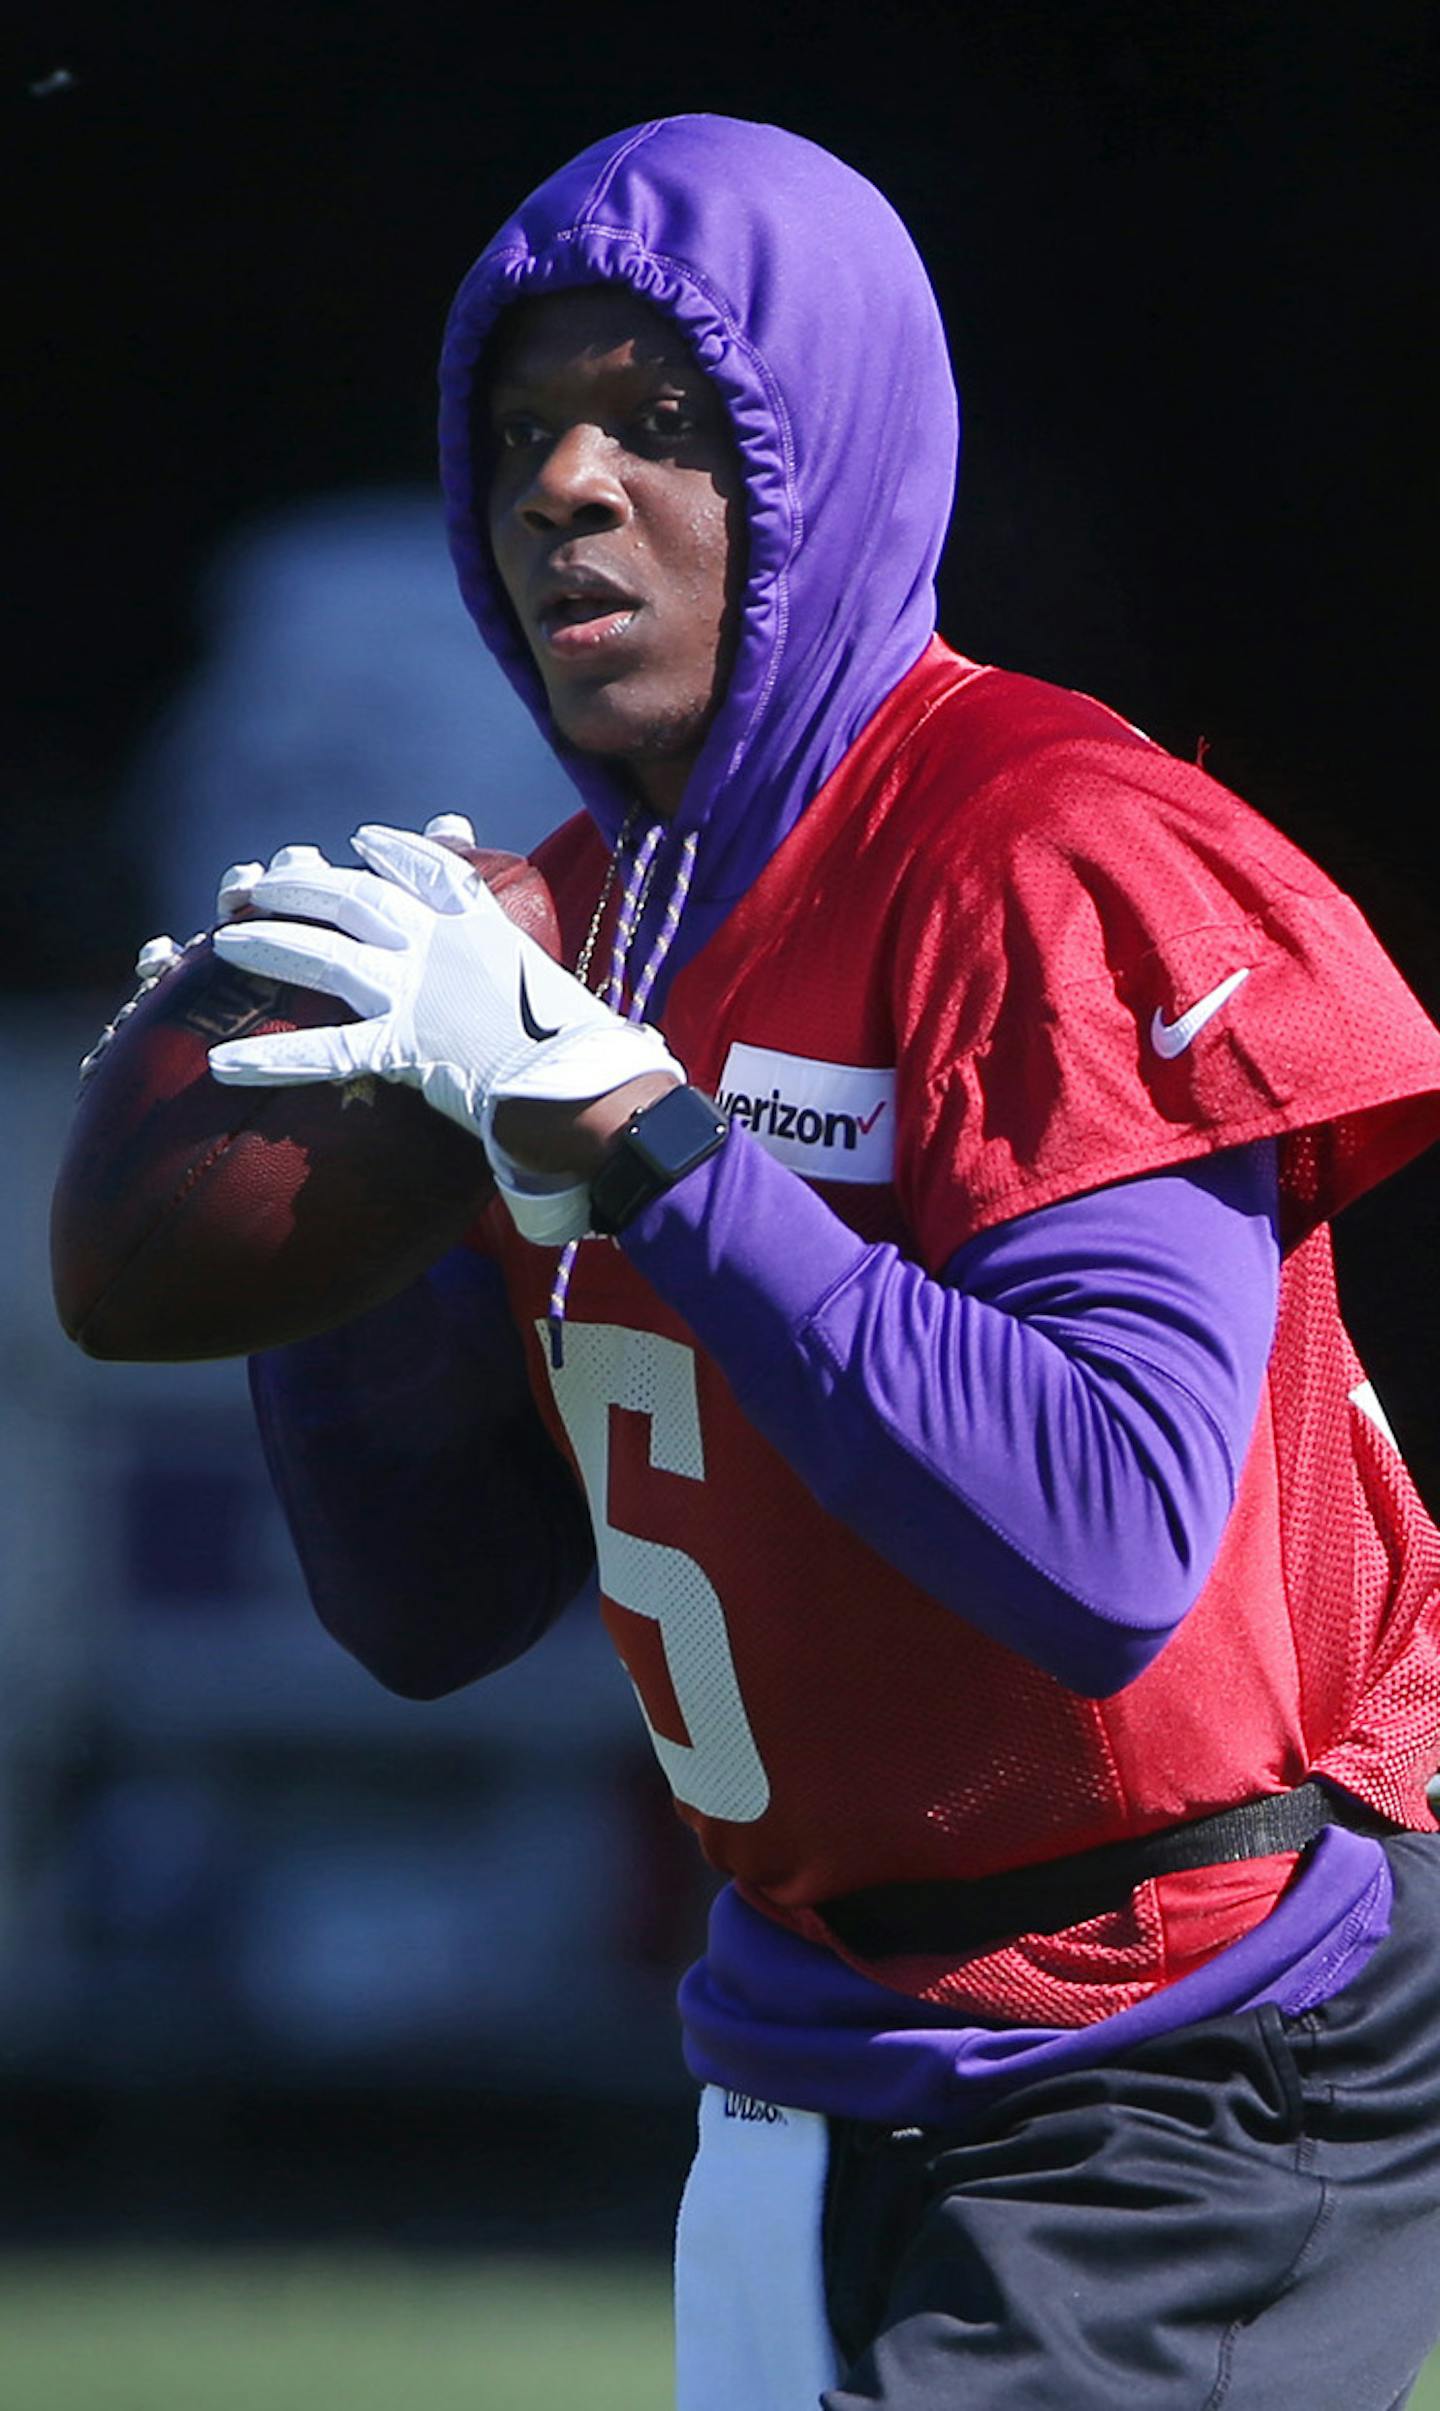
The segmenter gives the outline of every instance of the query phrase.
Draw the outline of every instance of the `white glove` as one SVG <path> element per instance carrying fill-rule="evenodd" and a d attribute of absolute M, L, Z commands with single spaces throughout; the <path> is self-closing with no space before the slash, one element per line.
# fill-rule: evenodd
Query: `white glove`
<path fill-rule="evenodd" d="M 535 1243 L 560 1245 L 585 1234 L 588 1227 L 589 1197 L 587 1184 L 529 1172 L 508 1156 L 491 1133 L 488 1150 L 497 1185 L 521 1233 Z M 267 868 L 260 860 L 248 860 L 227 867 L 218 884 L 215 907 L 216 924 L 227 923 L 252 905 L 255 887 Z M 473 826 L 463 814 L 440 814 L 425 823 L 424 835 L 474 847 L 477 840 Z M 291 872 L 305 864 L 323 863 L 325 858 L 313 847 L 293 845 L 284 849 L 284 867 Z M 170 941 L 152 941 L 149 953 Z M 281 867 L 278 854 L 272 867 Z"/>
<path fill-rule="evenodd" d="M 215 905 L 216 925 L 230 921 L 251 905 L 256 884 L 268 867 L 260 860 L 247 860 L 228 866 L 219 879 Z M 447 839 L 463 846 L 474 847 L 477 843 L 475 831 L 467 816 L 445 812 L 425 822 L 424 836 Z M 291 844 L 273 858 L 270 868 L 320 864 L 327 860 L 319 849 L 307 844 Z"/>
<path fill-rule="evenodd" d="M 216 893 L 215 920 L 218 925 L 232 920 L 251 904 L 256 884 L 264 874 L 267 866 L 259 860 L 247 860 L 229 866 L 221 876 Z M 476 846 L 476 834 L 468 818 L 459 814 L 439 814 L 426 822 L 424 832 L 427 837 L 451 839 L 465 846 Z M 313 846 L 291 844 L 273 858 L 271 868 L 277 867 L 283 858 L 286 865 L 293 867 L 303 862 L 312 864 L 325 862 L 323 854 Z"/>
<path fill-rule="evenodd" d="M 550 1241 L 579 1234 L 589 1216 L 585 1183 L 552 1183 L 524 1173 L 493 1143 L 494 1112 L 509 1098 L 572 1102 L 601 1096 L 648 1071 L 686 1075 L 654 1027 L 623 1021 L 509 920 L 478 874 L 439 838 L 369 826 L 351 840 L 367 869 L 334 868 L 312 847 L 283 848 L 259 877 L 234 880 L 255 910 L 288 918 L 225 924 L 215 932 L 216 952 L 241 969 L 337 995 L 365 1018 L 353 1023 L 227 1042 L 210 1050 L 215 1078 L 235 1085 L 284 1085 L 373 1075 L 417 1087 L 430 1105 L 482 1139 L 521 1230 Z M 544 1200 L 543 1229 L 528 1230 L 515 1200 Z M 445 834 L 459 834 L 460 824 L 446 817 Z"/>
<path fill-rule="evenodd" d="M 264 874 L 265 865 L 259 861 L 247 861 L 230 866 L 222 875 L 216 895 L 215 916 L 217 924 L 228 922 L 250 904 L 255 884 Z M 292 856 L 301 853 L 314 856 L 316 849 L 291 847 L 285 851 Z"/>

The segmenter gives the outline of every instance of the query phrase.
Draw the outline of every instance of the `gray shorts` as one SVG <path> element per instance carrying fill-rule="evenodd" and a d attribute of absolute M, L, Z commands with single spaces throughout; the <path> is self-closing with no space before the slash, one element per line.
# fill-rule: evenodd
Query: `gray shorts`
<path fill-rule="evenodd" d="M 1440 1836 L 1402 1836 L 1387 1844 L 1396 1884 L 1391 1932 L 1356 1980 L 1322 2008 L 1291 2020 L 1271 2007 L 1196 2024 L 1109 2065 L 1020 2088 L 975 2131 L 895 2130 L 784 2109 L 706 2088 L 700 2151 L 682 2209 L 677 2250 L 678 2411 L 1156 2411 L 1398 2411 L 1440 2331 Z"/>
<path fill-rule="evenodd" d="M 1107 2067 L 1027 2087 L 971 2137 L 831 2122 L 823 2243 L 826 2310 L 844 2374 L 821 2394 L 826 2411 L 1119 2411 L 1397 2411 L 1440 2332 L 1440 1836 L 1402 1836 L 1387 1844 L 1396 1884 L 1392 1931 L 1357 1979 L 1332 2001 L 1294 2020 L 1269 2007 L 1192 2026 Z"/>

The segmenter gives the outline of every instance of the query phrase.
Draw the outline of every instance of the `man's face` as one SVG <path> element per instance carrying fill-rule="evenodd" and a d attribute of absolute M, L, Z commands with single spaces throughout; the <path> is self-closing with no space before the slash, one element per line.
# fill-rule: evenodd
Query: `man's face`
<path fill-rule="evenodd" d="M 620 760 L 657 813 L 672 814 L 730 671 L 744 559 L 741 468 L 724 405 L 667 320 L 621 285 L 576 289 L 518 305 L 501 323 L 488 396 L 492 466 L 488 518 L 496 569 L 541 674 L 557 729 L 578 749 Z"/>

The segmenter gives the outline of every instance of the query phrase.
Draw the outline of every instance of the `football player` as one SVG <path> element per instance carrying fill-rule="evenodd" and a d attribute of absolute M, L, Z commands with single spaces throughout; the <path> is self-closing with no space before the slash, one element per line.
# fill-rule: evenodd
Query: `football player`
<path fill-rule="evenodd" d="M 517 933 L 445 841 L 463 829 L 361 830 L 356 870 L 292 849 L 226 883 L 256 914 L 217 941 L 235 964 L 339 992 L 359 1022 L 218 1047 L 223 1080 L 409 1080 L 489 1150 L 499 1194 L 470 1245 L 392 1307 L 253 1366 L 260 1425 L 320 1616 L 384 1682 L 418 1695 L 469 1682 L 529 1646 L 597 1565 L 604 1612 L 683 1815 L 726 1882 L 680 2003 L 701 2128 L 676 2247 L 681 2411 L 1233 2406 L 1378 2411 L 1400 2404 L 1440 2327 L 1440 1852 L 1425 1783 L 1440 1758 L 1439 1547 L 1338 1316 L 1328 1224 L 1440 1128 L 1440 1041 L 1350 903 L 1247 806 L 1098 703 L 966 658 L 936 636 L 933 574 L 950 514 L 958 413 L 936 302 L 905 230 L 872 186 L 819 148 L 774 128 L 697 115 L 633 127 L 573 160 L 519 207 L 464 280 L 443 347 L 442 453 L 452 550 L 471 614 L 573 777 L 582 808 L 538 850 L 567 936 L 563 967 Z"/>

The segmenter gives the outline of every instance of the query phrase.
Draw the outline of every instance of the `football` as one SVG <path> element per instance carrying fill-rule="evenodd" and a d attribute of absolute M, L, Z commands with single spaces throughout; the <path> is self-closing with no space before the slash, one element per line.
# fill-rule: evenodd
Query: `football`
<path fill-rule="evenodd" d="M 190 948 L 123 1014 L 89 1060 L 56 1183 L 50 1220 L 53 1287 L 60 1322 L 83 1351 L 103 1359 L 174 1361 L 248 1354 L 329 1330 L 398 1292 L 461 1238 L 494 1192 L 481 1144 L 404 1086 L 371 1079 L 280 1088 L 224 1087 L 209 1073 L 208 1048 L 219 1041 L 357 1018 L 332 996 L 242 973 L 222 961 L 208 938 Z M 466 846 L 462 850 L 511 918 L 556 957 L 561 949 L 554 904 L 543 878 L 523 856 Z"/>

